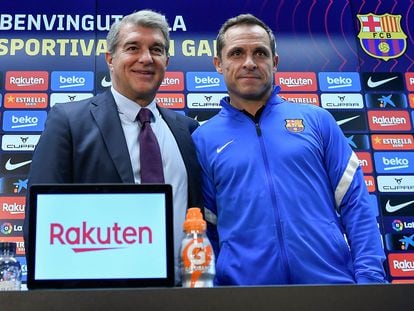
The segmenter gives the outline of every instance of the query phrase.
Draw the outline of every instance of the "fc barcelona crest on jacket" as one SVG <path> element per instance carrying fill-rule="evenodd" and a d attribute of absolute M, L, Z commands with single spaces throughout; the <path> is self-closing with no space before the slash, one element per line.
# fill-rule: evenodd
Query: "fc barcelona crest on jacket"
<path fill-rule="evenodd" d="M 407 36 L 403 31 L 401 27 L 401 15 L 395 15 L 389 14 L 377 15 L 371 13 L 364 15 L 357 15 L 360 22 L 360 31 L 358 37 L 362 48 L 367 54 L 375 58 L 379 58 L 387 61 L 390 59 L 399 57 L 405 52 L 407 45 L 406 40 Z"/>
<path fill-rule="evenodd" d="M 303 131 L 305 127 L 302 119 L 285 119 L 285 128 L 289 131 L 294 133 L 303 132 Z"/>

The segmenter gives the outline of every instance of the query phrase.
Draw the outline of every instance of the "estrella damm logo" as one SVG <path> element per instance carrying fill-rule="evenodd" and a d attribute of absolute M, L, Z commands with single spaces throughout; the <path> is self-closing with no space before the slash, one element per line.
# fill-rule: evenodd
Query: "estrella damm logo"
<path fill-rule="evenodd" d="M 291 132 L 297 133 L 299 132 L 303 132 L 305 127 L 303 123 L 303 119 L 285 119 L 286 124 L 285 125 L 286 129 Z"/>
<path fill-rule="evenodd" d="M 365 15 L 359 14 L 357 16 L 360 22 L 360 31 L 358 37 L 362 48 L 367 54 L 375 58 L 379 58 L 387 61 L 390 59 L 399 57 L 405 52 L 407 45 L 406 40 L 407 36 L 403 31 L 401 27 L 401 15 L 395 15 L 389 14 L 377 15 L 370 13 Z"/>

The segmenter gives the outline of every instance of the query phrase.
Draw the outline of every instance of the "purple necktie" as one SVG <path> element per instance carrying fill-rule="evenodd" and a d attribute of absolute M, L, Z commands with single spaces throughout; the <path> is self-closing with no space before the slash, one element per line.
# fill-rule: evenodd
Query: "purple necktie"
<path fill-rule="evenodd" d="M 160 149 L 155 135 L 152 130 L 150 125 L 151 121 L 152 113 L 149 109 L 145 108 L 141 108 L 139 112 L 137 117 L 140 122 L 142 126 L 139 135 L 138 139 L 140 147 L 140 169 L 141 183 L 164 183 L 164 178 L 162 161 Z"/>

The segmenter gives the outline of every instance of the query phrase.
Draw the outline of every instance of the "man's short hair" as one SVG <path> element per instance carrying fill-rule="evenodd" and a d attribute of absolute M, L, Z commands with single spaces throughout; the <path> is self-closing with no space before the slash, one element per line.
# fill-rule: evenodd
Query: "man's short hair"
<path fill-rule="evenodd" d="M 107 50 L 110 54 L 114 54 L 118 45 L 119 37 L 120 30 L 127 24 L 131 24 L 148 28 L 159 29 L 162 33 L 165 40 L 165 46 L 167 56 L 170 45 L 169 28 L 168 23 L 164 15 L 158 13 L 151 10 L 141 10 L 125 16 L 119 21 L 113 23 L 108 33 L 106 38 L 107 44 Z"/>
<path fill-rule="evenodd" d="M 263 28 L 268 34 L 270 43 L 270 47 L 272 51 L 272 56 L 276 56 L 276 44 L 275 37 L 271 29 L 262 21 L 253 15 L 251 14 L 242 14 L 235 17 L 229 19 L 224 23 L 220 29 L 217 37 L 216 50 L 216 54 L 220 59 L 221 55 L 221 52 L 224 47 L 225 43 L 224 35 L 228 29 L 234 26 L 243 25 L 257 25 Z"/>

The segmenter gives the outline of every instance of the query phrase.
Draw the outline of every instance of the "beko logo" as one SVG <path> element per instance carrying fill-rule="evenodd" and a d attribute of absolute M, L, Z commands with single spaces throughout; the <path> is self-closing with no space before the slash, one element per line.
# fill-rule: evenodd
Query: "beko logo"
<path fill-rule="evenodd" d="M 68 90 L 73 91 L 92 91 L 94 86 L 94 73 L 90 71 L 54 71 L 51 75 L 51 89 L 54 91 Z"/>
<path fill-rule="evenodd" d="M 3 130 L 8 131 L 42 131 L 44 128 L 44 124 L 46 120 L 47 116 L 47 111 L 27 111 L 13 110 L 9 110 L 4 112 L 3 119 Z"/>
<path fill-rule="evenodd" d="M 319 79 L 320 87 L 321 91 L 327 91 L 333 92 L 339 90 L 347 92 L 359 92 L 361 89 L 360 85 L 359 74 L 355 72 L 319 72 Z"/>
<path fill-rule="evenodd" d="M 66 227 L 59 223 L 51 223 L 49 228 L 50 232 L 50 245 L 70 245 L 74 252 L 78 252 L 99 251 L 125 247 L 126 246 L 134 244 L 152 244 L 153 238 L 152 228 L 145 226 L 135 227 L 131 226 L 121 227 L 116 222 L 111 226 L 106 227 L 90 226 L 86 221 L 82 221 L 81 226 L 76 226 Z"/>
<path fill-rule="evenodd" d="M 202 91 L 206 90 L 211 91 L 225 91 L 227 90 L 222 76 L 216 72 L 186 72 L 187 84 L 187 91 Z"/>
<path fill-rule="evenodd" d="M 377 152 L 374 153 L 374 157 L 376 165 L 376 171 L 379 173 L 383 173 L 394 172 L 398 171 L 400 173 L 414 173 L 414 152 L 395 152 L 391 153 Z"/>

